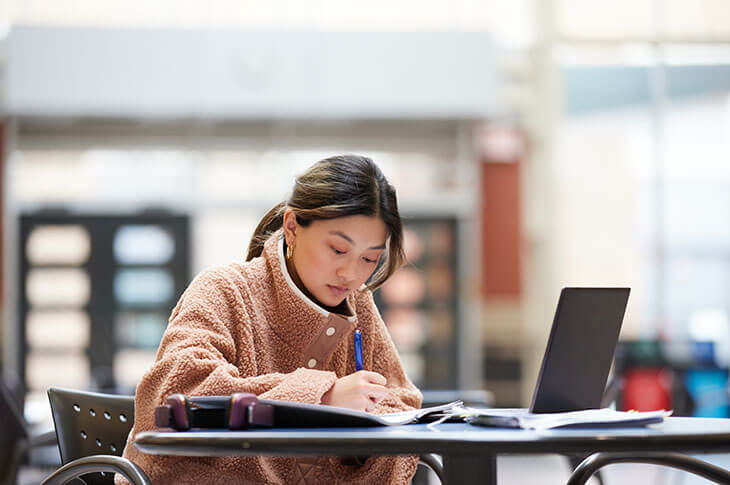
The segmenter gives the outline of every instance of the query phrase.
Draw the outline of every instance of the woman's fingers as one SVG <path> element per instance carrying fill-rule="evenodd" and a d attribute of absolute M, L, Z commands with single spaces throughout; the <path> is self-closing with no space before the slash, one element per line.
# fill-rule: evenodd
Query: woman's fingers
<path fill-rule="evenodd" d="M 380 402 L 381 400 L 385 398 L 388 392 L 388 388 L 378 385 L 370 384 L 364 387 L 363 386 L 364 395 L 376 403 Z"/>
<path fill-rule="evenodd" d="M 386 378 L 380 374 L 376 372 L 368 371 L 358 371 L 357 374 L 359 374 L 366 379 L 369 383 L 385 386 L 387 382 Z"/>
<path fill-rule="evenodd" d="M 387 382 L 383 376 L 375 372 L 365 371 L 360 371 L 338 379 L 333 385 L 322 397 L 322 403 L 332 405 L 367 411 L 373 411 L 376 405 L 386 397 L 389 391 L 385 385 Z"/>

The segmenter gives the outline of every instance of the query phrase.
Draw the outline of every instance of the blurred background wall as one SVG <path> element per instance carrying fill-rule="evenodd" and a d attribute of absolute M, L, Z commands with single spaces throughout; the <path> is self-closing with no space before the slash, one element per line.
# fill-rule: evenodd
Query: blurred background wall
<path fill-rule="evenodd" d="M 6 0 L 0 4 L 2 31 L 2 371 L 27 389 L 27 406 L 45 406 L 43 392 L 50 385 L 130 392 L 152 361 L 172 306 L 193 276 L 206 267 L 242 259 L 255 223 L 271 206 L 286 198 L 296 174 L 323 156 L 351 151 L 373 157 L 397 188 L 407 231 L 407 251 L 410 261 L 376 296 L 411 379 L 423 389 L 490 389 L 500 406 L 528 405 L 561 286 L 632 286 L 615 373 L 624 379 L 623 404 L 639 409 L 692 402 L 686 413 L 697 413 L 705 389 L 714 398 L 702 412 L 727 414 L 726 395 L 730 337 L 730 4 L 723 0 L 574 0 L 339 2 L 186 2 Z"/>

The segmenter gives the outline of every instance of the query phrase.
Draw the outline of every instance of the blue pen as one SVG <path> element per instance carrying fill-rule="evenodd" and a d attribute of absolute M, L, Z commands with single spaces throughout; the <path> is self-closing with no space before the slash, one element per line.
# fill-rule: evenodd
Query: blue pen
<path fill-rule="evenodd" d="M 363 369 L 362 341 L 361 334 L 360 330 L 355 330 L 354 335 L 354 346 L 356 366 L 356 371 L 364 370 Z"/>

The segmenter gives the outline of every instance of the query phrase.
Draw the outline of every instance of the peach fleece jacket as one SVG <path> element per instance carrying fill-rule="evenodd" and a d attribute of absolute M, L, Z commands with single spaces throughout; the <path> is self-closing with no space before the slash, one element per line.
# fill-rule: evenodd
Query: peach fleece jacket
<path fill-rule="evenodd" d="M 372 293 L 363 286 L 348 297 L 350 317 L 328 312 L 307 298 L 291 280 L 284 263 L 282 234 L 279 230 L 266 241 L 262 256 L 243 264 L 236 263 L 202 272 L 190 284 L 174 309 L 160 345 L 155 363 L 138 384 L 135 399 L 135 419 L 123 455 L 140 466 L 155 484 L 408 484 L 419 460 L 414 456 L 384 456 L 368 458 L 361 466 L 351 465 L 352 460 L 335 457 L 182 457 L 145 455 L 132 446 L 136 433 L 154 428 L 154 407 L 163 404 L 167 396 L 176 393 L 191 395 L 219 395 L 240 392 L 251 392 L 266 398 L 318 404 L 337 379 L 355 371 L 353 333 L 356 327 L 362 331 L 364 367 L 386 376 L 389 393 L 377 406 L 376 414 L 419 408 L 422 396 L 405 374 L 396 350 L 374 303 Z M 115 482 L 122 485 L 126 481 L 118 475 Z"/>

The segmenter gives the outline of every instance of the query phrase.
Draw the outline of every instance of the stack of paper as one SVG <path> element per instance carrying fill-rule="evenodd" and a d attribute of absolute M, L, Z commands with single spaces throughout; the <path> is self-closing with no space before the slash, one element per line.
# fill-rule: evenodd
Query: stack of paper
<path fill-rule="evenodd" d="M 429 421 L 429 416 L 436 415 L 440 416 L 443 415 L 460 415 L 464 413 L 467 408 L 463 407 L 463 402 L 459 400 L 453 402 L 431 407 L 424 408 L 407 411 L 383 414 L 379 415 L 372 415 L 374 419 L 380 420 L 383 425 L 398 425 Z"/>
<path fill-rule="evenodd" d="M 670 416 L 673 412 L 663 410 L 644 412 L 626 412 L 613 410 L 608 408 L 575 411 L 569 412 L 532 414 L 523 409 L 491 409 L 469 408 L 467 421 L 475 425 L 543 430 L 556 428 L 585 427 L 633 427 L 662 422 L 666 416 Z"/>

